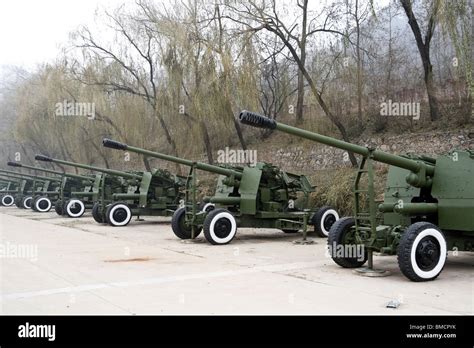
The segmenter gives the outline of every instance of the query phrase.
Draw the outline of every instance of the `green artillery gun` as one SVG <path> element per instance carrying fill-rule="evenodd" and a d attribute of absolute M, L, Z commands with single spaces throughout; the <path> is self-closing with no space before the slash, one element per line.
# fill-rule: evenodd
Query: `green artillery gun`
<path fill-rule="evenodd" d="M 0 197 L 8 191 L 9 191 L 15 188 L 18 184 L 18 180 L 6 178 L 1 178 L 0 176 Z"/>
<path fill-rule="evenodd" d="M 101 179 L 95 189 L 94 199 L 95 203 L 92 209 L 92 214 L 97 223 L 107 223 L 113 226 L 124 226 L 128 224 L 133 216 L 171 216 L 179 205 L 184 196 L 182 192 L 185 182 L 183 177 L 172 175 L 169 171 L 157 169 L 152 172 L 128 172 L 115 170 L 70 162 L 39 155 L 36 159 L 68 165 L 93 171 L 100 172 Z"/>
<path fill-rule="evenodd" d="M 33 194 L 33 198 L 31 206 L 34 211 L 41 212 L 49 212 L 54 205 L 56 210 L 62 210 L 61 198 L 64 196 L 64 192 L 63 188 L 66 187 L 71 186 L 71 181 L 78 183 L 85 183 L 86 187 L 94 178 L 74 174 L 56 171 L 34 166 L 27 165 L 16 162 L 8 162 L 8 165 L 13 167 L 26 168 L 31 170 L 43 172 L 55 175 L 57 180 L 52 181 Z"/>
<path fill-rule="evenodd" d="M 368 260 L 368 267 L 358 270 L 364 274 L 374 274 L 372 258 L 374 251 L 392 255 L 397 254 L 399 267 L 403 274 L 412 281 L 425 281 L 435 279 L 441 272 L 446 262 L 448 250 L 463 251 L 473 251 L 474 244 L 474 150 L 458 150 L 433 158 L 422 155 L 407 155 L 401 156 L 349 143 L 280 123 L 266 117 L 244 110 L 239 116 L 241 123 L 257 127 L 277 130 L 361 155 L 362 159 L 355 180 L 354 190 L 355 208 L 354 217 L 344 217 L 332 226 L 328 239 L 329 250 L 335 263 L 346 268 L 359 268 Z M 374 162 L 381 162 L 390 165 L 382 204 L 377 204 L 374 189 Z M 363 255 L 350 255 L 353 250 L 363 250 Z M 362 176 L 368 176 L 368 186 L 362 185 Z"/>
<path fill-rule="evenodd" d="M 0 192 L 6 190 L 8 190 L 10 186 L 12 183 L 12 182 L 6 179 L 0 179 Z"/>
<path fill-rule="evenodd" d="M 32 199 L 29 205 L 34 211 L 41 212 L 47 212 L 51 209 L 53 205 L 52 200 L 55 201 L 59 193 L 60 184 L 60 180 L 49 180 L 43 182 L 43 185 L 36 190 L 31 193 Z M 41 171 L 46 172 L 52 174 L 57 174 L 56 172 L 47 170 L 40 170 L 43 168 L 39 168 L 25 165 L 15 162 L 8 162 L 7 164 L 11 167 L 32 169 L 36 171 L 34 172 Z M 29 200 L 29 198 L 24 198 Z"/>
<path fill-rule="evenodd" d="M 21 184 L 15 192 L 10 192 L 9 195 L 3 197 L 6 201 L 5 206 L 10 206 L 14 204 L 19 208 L 28 209 L 32 208 L 33 196 L 37 193 L 48 189 L 52 183 L 56 181 L 60 181 L 60 179 L 56 178 L 39 176 L 21 173 L 5 170 L 0 170 L 3 176 L 5 176 L 22 180 Z M 11 203 L 12 197 L 13 199 L 13 203 Z"/>
<path fill-rule="evenodd" d="M 19 178 L 10 177 L 4 174 L 0 173 L 0 177 L 2 181 L 6 183 L 6 184 L 0 192 L 0 206 L 12 206 L 14 203 L 14 196 L 11 194 L 15 194 L 19 192 L 21 186 L 26 184 L 26 180 Z"/>
<path fill-rule="evenodd" d="M 69 217 L 76 218 L 82 217 L 86 210 L 91 209 L 94 217 L 94 210 L 95 204 L 100 198 L 102 189 L 105 183 L 109 183 L 110 179 L 105 180 L 104 176 L 101 174 L 90 174 L 86 175 L 74 175 L 74 177 L 64 178 L 62 185 L 61 194 L 56 207 L 56 213 L 59 215 L 65 215 Z M 88 166 L 78 163 L 56 159 L 43 155 L 36 155 L 35 160 L 46 162 L 51 162 L 79 168 L 84 168 L 89 169 Z"/>
<path fill-rule="evenodd" d="M 308 221 L 315 225 L 315 230 L 322 236 L 339 217 L 336 211 L 328 207 L 323 208 L 316 212 L 308 208 L 309 193 L 315 190 L 305 176 L 287 173 L 270 164 L 264 163 L 257 163 L 254 167 L 249 166 L 243 167 L 237 166 L 213 165 L 192 161 L 131 146 L 108 139 L 103 139 L 103 145 L 110 148 L 138 153 L 147 156 L 185 165 L 190 167 L 190 172 L 186 181 L 185 204 L 174 212 L 172 220 L 172 229 L 176 236 L 182 239 L 192 239 L 198 236 L 203 229 L 207 242 L 215 245 L 231 243 L 237 231 L 237 227 L 270 228 L 279 229 L 286 233 L 292 233 L 301 230 L 306 234 Z M 205 171 L 218 174 L 217 185 L 214 196 L 204 198 L 201 204 L 197 201 L 197 170 Z"/>

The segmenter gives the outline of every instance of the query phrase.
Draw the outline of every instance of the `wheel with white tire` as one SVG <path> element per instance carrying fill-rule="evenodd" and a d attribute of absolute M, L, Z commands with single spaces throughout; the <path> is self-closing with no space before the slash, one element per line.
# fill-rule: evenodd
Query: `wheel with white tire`
<path fill-rule="evenodd" d="M 192 230 L 191 226 L 186 224 L 185 219 L 186 209 L 183 207 L 176 210 L 173 215 L 171 225 L 173 231 L 176 236 L 181 239 L 192 239 Z M 202 232 L 202 228 L 195 227 L 195 238 Z"/>
<path fill-rule="evenodd" d="M 33 197 L 31 196 L 26 196 L 22 198 L 21 203 L 21 207 L 25 209 L 31 209 L 32 205 Z"/>
<path fill-rule="evenodd" d="M 339 216 L 338 212 L 334 209 L 328 206 L 324 206 L 317 211 L 312 217 L 311 222 L 314 226 L 314 231 L 321 237 L 328 237 L 330 229 L 335 222 L 339 220 Z"/>
<path fill-rule="evenodd" d="M 15 200 L 13 196 L 8 194 L 6 195 L 4 195 L 1 200 L 2 205 L 8 207 L 12 206 L 15 202 Z"/>
<path fill-rule="evenodd" d="M 52 207 L 52 203 L 50 199 L 46 197 L 39 197 L 34 200 L 34 210 L 41 213 L 49 212 L 50 211 Z"/>
<path fill-rule="evenodd" d="M 446 240 L 443 233 L 436 225 L 426 222 L 418 222 L 409 226 L 403 234 L 400 240 L 397 251 L 398 261 L 399 267 L 403 274 L 409 279 L 413 281 L 427 281 L 436 279 L 443 269 L 447 258 L 447 247 Z"/>
<path fill-rule="evenodd" d="M 211 203 L 204 203 L 206 204 L 201 204 L 200 210 L 203 212 L 207 212 L 208 213 L 213 210 L 215 209 L 215 204 Z"/>
<path fill-rule="evenodd" d="M 237 223 L 234 216 L 226 209 L 215 209 L 208 214 L 205 219 L 203 228 L 205 237 L 208 242 L 214 245 L 222 245 L 230 243 L 235 236 L 237 231 Z"/>
<path fill-rule="evenodd" d="M 119 227 L 126 226 L 130 222 L 132 217 L 132 213 L 130 209 L 127 204 L 118 202 L 108 206 L 106 212 L 107 220 L 110 226 Z"/>
<path fill-rule="evenodd" d="M 68 217 L 75 218 L 80 218 L 85 212 L 85 206 L 83 202 L 77 199 L 70 199 L 64 204 L 63 213 L 65 212 Z"/>

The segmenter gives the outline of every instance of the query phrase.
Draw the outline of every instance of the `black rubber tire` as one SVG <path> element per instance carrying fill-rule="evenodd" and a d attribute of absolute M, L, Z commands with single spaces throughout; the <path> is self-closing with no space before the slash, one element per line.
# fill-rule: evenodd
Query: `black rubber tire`
<path fill-rule="evenodd" d="M 23 207 L 21 203 L 22 203 L 23 196 L 16 196 L 15 199 L 14 203 L 16 207 L 21 208 L 19 209 L 23 209 Z"/>
<path fill-rule="evenodd" d="M 86 210 L 83 202 L 77 199 L 73 198 L 71 198 L 64 203 L 62 207 L 64 215 L 70 218 L 80 218 L 85 214 Z M 76 200 L 80 202 L 84 208 L 81 214 L 77 216 L 74 216 L 68 213 L 67 207 L 70 202 L 74 200 Z"/>
<path fill-rule="evenodd" d="M 109 204 L 105 206 L 105 212 L 104 219 L 104 223 L 109 224 L 111 223 L 109 222 L 107 214 L 106 215 L 107 209 L 112 205 L 110 204 Z"/>
<path fill-rule="evenodd" d="M 53 204 L 49 198 L 45 196 L 38 196 L 33 200 L 32 207 L 33 210 L 39 213 L 45 213 L 50 211 Z M 42 201 L 46 201 L 48 205 L 45 207 L 38 206 L 38 202 L 40 205 Z"/>
<path fill-rule="evenodd" d="M 54 204 L 54 209 L 57 214 L 61 216 L 62 214 L 63 216 L 63 205 L 62 200 L 58 199 Z"/>
<path fill-rule="evenodd" d="M 311 220 L 311 224 L 315 225 L 314 226 L 314 230 L 317 235 L 324 238 L 327 238 L 331 227 L 337 220 L 340 217 L 333 214 L 329 214 L 334 218 L 334 222 L 331 224 L 327 226 L 326 227 L 323 221 L 322 222 L 323 216 L 326 221 L 328 220 L 328 216 L 324 217 L 325 214 L 329 211 L 335 211 L 335 209 L 329 206 L 323 206 L 312 216 Z M 325 230 L 322 229 L 321 226 L 325 226 Z M 331 223 L 332 219 L 328 221 Z M 336 213 L 337 215 L 337 210 Z"/>
<path fill-rule="evenodd" d="M 24 196 L 21 200 L 21 208 L 26 209 L 31 209 L 32 203 L 33 198 L 30 196 Z M 27 207 L 25 204 L 28 199 L 30 203 L 30 207 Z"/>
<path fill-rule="evenodd" d="M 123 227 L 127 226 L 130 222 L 133 216 L 133 215 L 130 208 L 126 203 L 122 202 L 115 202 L 115 203 L 108 205 L 105 214 L 107 221 L 110 226 L 117 227 Z M 121 205 L 128 209 L 129 215 L 128 219 L 118 222 L 113 222 L 113 220 L 112 209 L 119 205 Z M 125 224 L 121 224 L 124 222 L 122 221 L 125 221 Z M 112 216 L 112 221 L 111 219 Z"/>
<path fill-rule="evenodd" d="M 183 239 L 191 239 L 191 234 L 192 232 L 190 227 L 186 228 L 183 223 L 183 221 L 185 217 L 185 213 L 186 211 L 184 207 L 181 207 L 176 210 L 173 215 L 171 223 L 172 229 L 174 233 L 178 238 Z M 198 228 L 195 232 L 195 238 L 201 233 L 202 229 L 203 228 Z"/>
<path fill-rule="evenodd" d="M 342 267 L 347 268 L 357 268 L 361 266 L 366 263 L 368 256 L 367 251 L 364 247 L 364 256 L 363 260 L 359 260 L 354 257 L 340 257 L 336 256 L 332 249 L 335 246 L 343 245 L 342 242 L 346 234 L 350 229 L 351 227 L 355 225 L 355 221 L 353 217 L 344 217 L 335 222 L 332 226 L 329 232 L 328 239 L 328 245 L 331 257 L 335 263 Z"/>
<path fill-rule="evenodd" d="M 69 201 L 69 199 L 63 202 L 62 203 L 61 208 L 63 213 L 62 215 L 66 217 L 68 217 L 67 210 L 66 212 L 66 207 Z"/>
<path fill-rule="evenodd" d="M 92 210 L 92 215 L 94 219 L 97 223 L 104 223 L 104 220 L 100 210 L 100 203 L 96 202 L 97 203 L 94 203 Z"/>
<path fill-rule="evenodd" d="M 0 197 L 0 206 L 6 206 L 6 205 L 3 204 L 3 201 L 6 196 L 9 196 L 6 198 L 10 198 L 10 200 L 11 204 L 7 205 L 9 207 L 10 207 L 15 204 L 14 201 L 15 203 L 15 198 L 11 195 L 9 194 L 5 194 Z"/>
<path fill-rule="evenodd" d="M 428 222 L 416 222 L 408 227 L 403 234 L 400 240 L 397 250 L 397 256 L 399 267 L 402 273 L 409 279 L 416 282 L 427 281 L 431 281 L 437 278 L 442 271 L 445 265 L 447 252 L 447 248 L 445 236 L 437 226 Z M 411 253 L 417 236 L 423 231 L 428 229 L 433 229 L 439 232 L 441 240 L 437 239 L 440 248 L 439 252 L 440 252 L 436 266 L 434 268 L 439 268 L 441 262 L 443 262 L 441 267 L 438 272 L 427 278 L 421 277 L 416 271 L 412 262 Z M 442 255 L 442 250 L 446 251 L 444 255 Z M 418 269 L 422 272 L 420 268 L 417 266 Z M 444 246 L 440 245 L 444 242 Z"/>
<path fill-rule="evenodd" d="M 234 217 L 233 216 L 228 210 L 220 208 L 221 209 L 215 209 L 210 212 L 206 217 L 203 224 L 203 229 L 205 237 L 208 242 L 213 245 L 223 245 L 228 244 L 232 241 L 235 236 L 237 232 L 237 224 Z M 221 213 L 225 213 L 230 214 L 233 218 L 235 225 L 235 230 L 232 236 L 228 241 L 224 242 L 220 242 L 216 240 L 213 236 L 214 233 L 214 236 L 216 232 L 212 233 L 211 229 L 211 225 L 214 218 Z"/>
<path fill-rule="evenodd" d="M 201 202 L 198 206 L 199 211 L 203 211 L 204 207 L 209 203 Z M 208 213 L 213 210 L 215 209 L 215 205 L 213 204 L 212 203 L 212 207 L 211 204 L 206 208 L 206 213 Z"/>
<path fill-rule="evenodd" d="M 41 198 L 43 196 L 37 195 L 33 197 L 31 205 L 31 209 L 34 211 L 38 212 L 38 210 L 36 208 L 36 203 L 37 199 Z"/>

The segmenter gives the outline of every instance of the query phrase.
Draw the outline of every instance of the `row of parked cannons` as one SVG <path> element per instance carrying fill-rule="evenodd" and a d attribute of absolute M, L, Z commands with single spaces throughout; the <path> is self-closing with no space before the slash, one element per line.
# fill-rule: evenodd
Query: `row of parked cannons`
<path fill-rule="evenodd" d="M 79 175 L 61 172 L 9 161 L 10 166 L 36 170 L 35 175 L 0 169 L 1 205 L 6 206 L 16 205 L 20 208 L 31 208 L 37 212 L 47 212 L 54 208 L 57 214 L 79 219 L 90 208 L 96 222 L 125 227 L 134 216 L 172 216 L 171 226 L 174 233 L 179 239 L 195 239 L 202 231 L 209 244 L 220 245 L 230 243 L 236 235 L 237 227 L 275 228 L 287 233 L 303 232 L 305 241 L 309 225 L 321 237 L 327 237 L 329 252 L 335 263 L 345 268 L 355 268 L 360 274 L 371 276 L 388 274 L 373 267 L 373 252 L 397 256 L 400 271 L 412 281 L 434 280 L 442 272 L 449 251 L 472 251 L 474 243 L 474 150 L 454 151 L 436 158 L 414 154 L 400 156 L 353 144 L 283 124 L 252 112 L 244 111 L 239 114 L 240 122 L 254 127 L 274 129 L 357 154 L 361 156 L 353 191 L 355 207 L 353 216 L 340 218 L 336 210 L 328 206 L 317 209 L 310 206 L 309 194 L 315 190 L 305 176 L 285 172 L 269 163 L 258 163 L 252 166 L 211 165 L 175 157 L 139 148 L 108 139 L 103 139 L 103 146 L 189 166 L 189 174 L 185 176 L 175 175 L 166 170 L 158 169 L 151 171 L 118 171 L 37 155 L 36 160 L 85 169 L 96 174 Z M 374 189 L 374 162 L 381 162 L 390 165 L 382 202 L 377 201 Z M 218 174 L 214 195 L 199 199 L 197 170 Z M 50 176 L 38 176 L 38 172 L 48 173 Z"/>

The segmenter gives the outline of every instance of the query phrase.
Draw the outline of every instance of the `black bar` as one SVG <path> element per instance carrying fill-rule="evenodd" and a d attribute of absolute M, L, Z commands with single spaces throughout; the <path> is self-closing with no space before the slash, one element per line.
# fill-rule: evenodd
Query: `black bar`
<path fill-rule="evenodd" d="M 292 346 L 321 343 L 332 345 L 375 345 L 379 346 L 405 344 L 420 346 L 444 345 L 449 347 L 460 346 L 472 347 L 473 340 L 472 329 L 473 325 L 472 316 L 313 316 L 142 316 L 0 316 L 0 347 L 5 348 L 21 345 L 37 345 L 94 344 L 124 344 L 134 346 L 148 344 L 170 345 L 183 344 L 227 345 L 232 344 L 243 345 L 254 344 L 258 345 L 281 344 Z M 19 338 L 19 331 L 27 328 L 26 323 L 31 331 L 31 325 L 55 325 L 55 341 L 49 341 L 47 337 L 41 338 Z M 455 337 L 434 338 L 434 335 L 455 335 Z M 408 337 L 407 335 L 421 335 L 421 337 Z"/>

